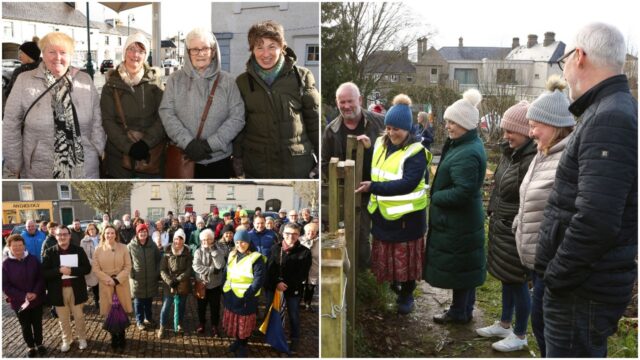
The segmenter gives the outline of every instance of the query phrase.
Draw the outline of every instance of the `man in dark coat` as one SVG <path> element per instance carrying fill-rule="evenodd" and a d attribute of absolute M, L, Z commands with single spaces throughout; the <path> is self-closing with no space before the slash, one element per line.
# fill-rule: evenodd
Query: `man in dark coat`
<path fill-rule="evenodd" d="M 366 144 L 363 159 L 362 181 L 369 181 L 371 177 L 371 162 L 373 151 L 373 146 L 371 146 L 384 130 L 384 116 L 362 108 L 363 99 L 356 84 L 349 81 L 340 85 L 336 92 L 336 104 L 341 114 L 329 123 L 323 132 L 321 161 L 323 175 L 328 174 L 328 165 L 331 158 L 336 157 L 341 161 L 346 159 L 347 135 L 357 136 L 358 140 Z M 369 237 L 371 225 L 370 213 L 366 210 L 369 199 L 369 193 L 361 194 L 360 211 L 360 228 L 357 229 L 359 242 L 358 269 L 368 269 L 370 265 L 371 248 Z"/>
<path fill-rule="evenodd" d="M 18 58 L 22 64 L 17 68 L 13 72 L 9 83 L 4 90 L 4 94 L 7 99 L 18 77 L 21 73 L 35 69 L 40 65 L 41 60 L 40 56 L 41 52 L 37 45 L 36 41 L 29 41 L 24 43 L 19 47 Z"/>
<path fill-rule="evenodd" d="M 535 270 L 542 275 L 546 286 L 543 302 L 546 350 L 546 357 L 607 357 L 607 338 L 616 332 L 618 322 L 631 298 L 632 291 L 637 275 L 638 218 L 637 209 L 637 142 L 637 126 L 638 104 L 630 93 L 628 80 L 622 71 L 626 55 L 626 44 L 622 33 L 610 24 L 592 23 L 578 31 L 573 45 L 558 62 L 569 85 L 572 102 L 568 110 L 580 119 L 559 163 L 554 184 L 539 232 L 539 241 L 536 251 Z"/>
<path fill-rule="evenodd" d="M 61 352 L 69 352 L 73 337 L 70 319 L 72 313 L 74 319 L 76 334 L 79 340 L 78 346 L 81 351 L 87 347 L 87 337 L 84 318 L 83 307 L 88 298 L 85 276 L 91 272 L 91 265 L 84 250 L 80 247 L 71 244 L 70 230 L 65 225 L 59 225 L 56 230 L 57 245 L 50 248 L 44 253 L 42 267 L 47 289 L 49 304 L 55 306 L 62 331 L 62 339 Z"/>

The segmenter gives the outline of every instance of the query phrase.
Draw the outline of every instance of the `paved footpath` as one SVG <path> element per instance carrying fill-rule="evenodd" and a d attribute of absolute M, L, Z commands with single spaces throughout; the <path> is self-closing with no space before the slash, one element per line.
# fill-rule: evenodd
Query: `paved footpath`
<path fill-rule="evenodd" d="M 226 336 L 213 338 L 208 323 L 205 334 L 197 334 L 195 330 L 197 323 L 197 309 L 195 299 L 189 295 L 185 317 L 185 336 L 174 335 L 172 331 L 166 331 L 163 340 L 156 339 L 154 330 L 141 331 L 136 328 L 134 316 L 129 317 L 132 324 L 126 331 L 127 344 L 124 350 L 113 350 L 110 346 L 110 336 L 102 327 L 105 318 L 100 316 L 93 306 L 92 294 L 90 300 L 84 306 L 88 340 L 88 348 L 82 351 L 78 349 L 76 339 L 67 353 L 60 353 L 61 339 L 61 331 L 57 321 L 50 316 L 46 307 L 43 318 L 44 345 L 49 349 L 45 357 L 87 358 L 94 357 L 108 358 L 117 357 L 139 358 L 146 357 L 160 358 L 223 357 L 231 357 L 235 355 L 227 350 L 233 339 Z M 27 350 L 22 337 L 20 327 L 15 313 L 3 299 L 2 312 L 2 357 L 25 357 Z M 319 356 L 318 346 L 319 340 L 317 295 L 315 296 L 312 312 L 301 309 L 301 338 L 298 352 L 291 356 L 297 357 L 316 358 Z M 288 357 L 287 355 L 273 350 L 270 345 L 264 343 L 263 336 L 254 334 L 249 341 L 249 357 Z M 160 299 L 156 297 L 153 307 L 154 321 L 159 322 L 161 303 Z M 260 314 L 264 314 L 264 308 L 260 307 Z"/>

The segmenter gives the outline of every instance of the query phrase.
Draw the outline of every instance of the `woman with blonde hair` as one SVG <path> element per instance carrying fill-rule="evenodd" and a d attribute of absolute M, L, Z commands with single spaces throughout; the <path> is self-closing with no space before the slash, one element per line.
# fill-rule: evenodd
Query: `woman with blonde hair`
<path fill-rule="evenodd" d="M 22 73 L 18 78 L 7 101 L 3 123 L 3 154 L 5 165 L 10 172 L 22 178 L 73 179 L 99 177 L 99 159 L 104 151 L 106 136 L 102 127 L 98 93 L 89 75 L 70 66 L 74 51 L 75 40 L 61 32 L 51 32 L 43 37 L 38 44 L 42 52 L 43 61 L 36 69 Z"/>
<path fill-rule="evenodd" d="M 93 258 L 92 270 L 97 276 L 99 281 L 100 305 L 100 314 L 106 317 L 111 309 L 112 305 L 112 299 L 114 291 L 123 309 L 127 314 L 133 312 L 129 277 L 132 267 L 132 263 L 127 246 L 120 242 L 118 233 L 112 225 L 108 225 L 104 228 L 100 238 L 100 243 L 94 253 Z M 124 330 L 117 332 L 112 332 L 111 346 L 114 348 L 124 348 L 126 343 Z"/>

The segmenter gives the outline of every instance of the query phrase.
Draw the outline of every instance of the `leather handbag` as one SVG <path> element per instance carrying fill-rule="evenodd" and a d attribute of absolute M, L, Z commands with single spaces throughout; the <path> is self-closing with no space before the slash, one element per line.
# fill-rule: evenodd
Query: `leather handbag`
<path fill-rule="evenodd" d="M 165 141 L 162 141 L 149 150 L 150 159 L 146 160 L 134 160 L 127 154 L 123 154 L 121 163 L 122 167 L 135 173 L 152 174 L 160 174 L 162 156 L 166 145 Z M 116 110 L 125 130 L 129 134 L 129 130 L 127 126 L 124 113 L 120 99 L 120 95 L 118 90 L 114 88 L 114 99 Z M 134 142 L 138 140 L 130 139 Z"/>
<path fill-rule="evenodd" d="M 190 179 L 194 178 L 195 170 L 195 162 L 187 157 L 183 150 L 173 143 L 169 143 L 167 147 L 165 173 L 165 178 L 170 179 Z M 195 138 L 199 139 L 203 129 L 205 120 L 206 120 L 219 80 L 220 76 L 218 75 L 213 85 L 203 112 L 201 118 L 200 124 Z"/>
<path fill-rule="evenodd" d="M 198 299 L 204 299 L 206 295 L 206 287 L 205 283 L 201 281 L 196 279 L 195 281 L 194 288 L 194 296 Z"/>

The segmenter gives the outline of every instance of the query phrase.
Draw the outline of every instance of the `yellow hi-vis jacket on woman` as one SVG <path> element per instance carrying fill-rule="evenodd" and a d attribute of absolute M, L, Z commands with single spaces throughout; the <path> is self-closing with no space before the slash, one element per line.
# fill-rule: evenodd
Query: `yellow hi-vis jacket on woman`
<path fill-rule="evenodd" d="M 424 151 L 427 159 L 427 172 L 433 155 L 418 142 L 412 144 L 402 149 L 399 149 L 386 158 L 386 147 L 383 143 L 383 137 L 379 137 L 376 141 L 373 153 L 371 171 L 371 180 L 374 182 L 384 182 L 388 181 L 399 180 L 403 178 L 403 169 L 405 160 L 421 151 Z M 388 220 L 395 220 L 400 219 L 403 215 L 420 210 L 424 209 L 429 205 L 428 194 L 428 187 L 423 176 L 421 181 L 415 189 L 407 194 L 392 196 L 383 196 L 371 194 L 368 209 L 369 213 L 373 214 L 378 207 L 383 217 Z"/>
<path fill-rule="evenodd" d="M 261 260 L 262 255 L 258 252 L 252 252 L 252 253 L 244 257 L 238 262 L 236 255 L 231 256 L 227 265 L 227 276 L 226 281 L 223 287 L 223 292 L 227 292 L 231 289 L 237 298 L 243 298 L 244 294 L 254 280 L 253 267 L 254 262 L 260 259 Z M 261 291 L 259 289 L 255 294 L 256 297 L 260 295 Z"/>

